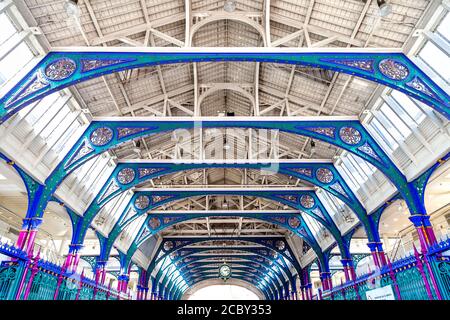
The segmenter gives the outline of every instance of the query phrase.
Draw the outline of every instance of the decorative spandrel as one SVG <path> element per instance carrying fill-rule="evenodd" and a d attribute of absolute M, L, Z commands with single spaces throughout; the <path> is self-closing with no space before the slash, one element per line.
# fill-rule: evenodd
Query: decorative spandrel
<path fill-rule="evenodd" d="M 377 161 L 381 161 L 381 160 L 377 154 L 375 152 L 371 146 L 366 142 L 364 144 L 358 147 L 358 150 L 364 153 L 377 160 Z"/>
<path fill-rule="evenodd" d="M 6 109 L 7 108 L 13 103 L 34 93 L 36 93 L 49 86 L 49 82 L 46 80 L 41 71 L 37 71 L 27 84 L 26 84 L 17 92 L 8 99 L 5 105 Z"/>
<path fill-rule="evenodd" d="M 60 81 L 66 79 L 72 75 L 75 71 L 77 67 L 75 61 L 69 58 L 61 58 L 49 64 L 45 69 L 44 73 L 46 77 L 50 80 L 55 81 Z"/>
<path fill-rule="evenodd" d="M 135 134 L 148 130 L 148 128 L 134 128 L 122 127 L 117 129 L 117 135 L 118 139 L 119 139 Z"/>
<path fill-rule="evenodd" d="M 407 78 L 409 74 L 409 70 L 408 67 L 404 64 L 396 60 L 389 58 L 381 60 L 378 66 L 381 73 L 385 76 L 393 80 L 403 80 Z"/>
<path fill-rule="evenodd" d="M 314 132 L 320 135 L 322 135 L 332 138 L 336 137 L 335 136 L 335 128 L 333 127 L 314 127 L 312 128 L 303 128 L 306 130 Z"/>
<path fill-rule="evenodd" d="M 139 179 L 153 174 L 165 170 L 162 168 L 138 168 L 138 175 Z"/>
<path fill-rule="evenodd" d="M 302 175 L 304 175 L 310 177 L 312 176 L 312 172 L 311 168 L 295 168 L 291 169 L 291 170 L 296 172 Z"/>
<path fill-rule="evenodd" d="M 371 59 L 321 59 L 321 61 L 323 61 L 333 63 L 338 65 L 342 65 L 353 68 L 358 69 L 369 72 L 373 72 L 374 70 L 373 65 L 375 60 Z"/>
<path fill-rule="evenodd" d="M 309 195 L 302 195 L 300 199 L 300 202 L 303 207 L 308 209 L 313 207 L 315 203 L 315 201 L 313 197 Z"/>
<path fill-rule="evenodd" d="M 330 170 L 326 168 L 319 168 L 316 172 L 316 176 L 319 181 L 326 184 L 331 183 L 334 177 L 334 176 L 331 170 Z"/>
<path fill-rule="evenodd" d="M 105 127 L 101 127 L 96 129 L 91 133 L 90 138 L 90 142 L 95 146 L 103 146 L 107 144 L 112 140 L 113 136 L 113 131 L 111 128 Z"/>
<path fill-rule="evenodd" d="M 150 200 L 148 196 L 144 195 L 141 195 L 137 197 L 134 204 L 136 208 L 141 210 L 145 209 L 149 206 L 150 202 Z"/>
<path fill-rule="evenodd" d="M 134 180 L 135 176 L 135 170 L 131 168 L 123 168 L 118 172 L 117 177 L 118 182 L 124 185 L 131 183 Z"/>
<path fill-rule="evenodd" d="M 354 145 L 358 144 L 361 140 L 361 133 L 356 129 L 352 127 L 342 127 L 339 131 L 339 135 L 342 141 L 347 144 L 350 145 Z"/>

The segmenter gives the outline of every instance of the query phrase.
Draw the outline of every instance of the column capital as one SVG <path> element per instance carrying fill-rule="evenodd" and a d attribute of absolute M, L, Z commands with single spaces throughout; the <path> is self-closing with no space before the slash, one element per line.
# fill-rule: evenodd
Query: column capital
<path fill-rule="evenodd" d="M 428 215 L 414 214 L 409 217 L 409 220 L 413 223 L 415 227 L 423 227 L 421 226 L 427 227 L 431 227 L 430 218 Z"/>

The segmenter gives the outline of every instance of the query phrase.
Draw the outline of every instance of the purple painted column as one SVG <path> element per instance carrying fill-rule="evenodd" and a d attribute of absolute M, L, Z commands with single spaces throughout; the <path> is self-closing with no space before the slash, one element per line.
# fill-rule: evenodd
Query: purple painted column
<path fill-rule="evenodd" d="M 367 243 L 367 245 L 369 248 L 371 252 L 371 253 L 375 266 L 379 268 L 380 267 L 380 263 L 378 259 L 377 247 L 378 243 L 374 242 L 371 242 Z"/>
<path fill-rule="evenodd" d="M 418 234 L 421 247 L 421 253 L 427 253 L 430 246 L 436 244 L 436 238 L 431 224 L 429 220 L 430 218 L 429 216 L 421 214 L 412 214 L 409 218 L 414 225 Z"/>

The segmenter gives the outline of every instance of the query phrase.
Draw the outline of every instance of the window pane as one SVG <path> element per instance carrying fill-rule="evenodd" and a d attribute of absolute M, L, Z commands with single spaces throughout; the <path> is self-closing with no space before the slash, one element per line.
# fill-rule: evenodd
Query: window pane
<path fill-rule="evenodd" d="M 437 29 L 436 29 L 439 34 L 448 41 L 450 42 L 450 13 L 447 13 L 445 17 L 441 22 Z"/>
<path fill-rule="evenodd" d="M 393 90 L 391 93 L 391 95 L 397 102 L 402 108 L 404 110 L 408 113 L 411 118 L 415 120 L 418 124 L 424 120 L 426 116 L 425 115 L 420 109 L 413 101 L 413 100 L 403 93 L 399 91 Z"/>
<path fill-rule="evenodd" d="M 10 52 L 5 58 L 0 61 L 0 74 L 6 79 L 10 79 L 16 74 L 33 58 L 33 54 L 26 43 L 23 42 Z"/>
<path fill-rule="evenodd" d="M 17 31 L 11 21 L 4 12 L 0 15 L 0 24 L 1 28 L 0 37 L 0 44 L 1 44 L 10 38 Z"/>
<path fill-rule="evenodd" d="M 444 66 L 450 65 L 450 58 L 435 45 L 431 42 L 429 40 L 420 52 L 419 55 L 436 73 L 438 73 L 445 81 L 450 82 L 450 68 Z"/>

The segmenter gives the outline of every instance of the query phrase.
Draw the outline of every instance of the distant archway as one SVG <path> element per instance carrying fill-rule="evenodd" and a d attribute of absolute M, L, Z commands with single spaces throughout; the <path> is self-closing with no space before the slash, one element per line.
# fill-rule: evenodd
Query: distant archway
<path fill-rule="evenodd" d="M 265 300 L 264 296 L 258 289 L 246 282 L 238 279 L 230 278 L 226 283 L 221 279 L 208 280 L 199 282 L 187 290 L 183 295 L 182 300 Z"/>

